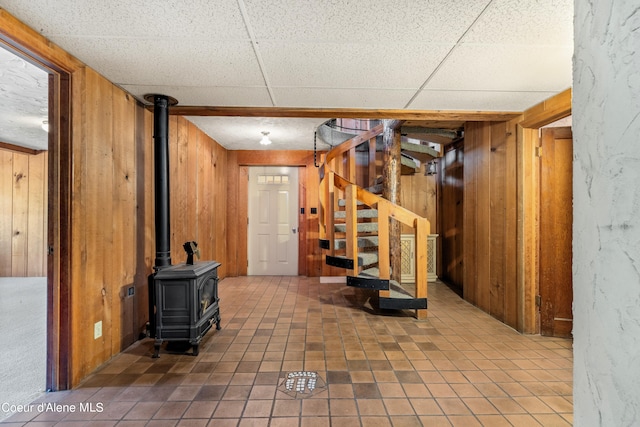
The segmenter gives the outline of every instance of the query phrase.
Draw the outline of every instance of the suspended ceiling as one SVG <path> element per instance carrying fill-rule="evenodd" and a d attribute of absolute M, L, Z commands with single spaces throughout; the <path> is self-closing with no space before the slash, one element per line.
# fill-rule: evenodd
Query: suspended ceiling
<path fill-rule="evenodd" d="M 146 93 L 163 93 L 178 99 L 179 105 L 212 106 L 494 111 L 518 112 L 571 87 L 573 40 L 573 0 L 372 0 L 319 0 L 302 2 L 298 0 L 193 0 L 189 1 L 69 0 L 0 0 L 0 6 L 141 100 Z M 275 149 L 310 149 L 313 144 L 313 130 L 326 119 L 195 117 L 189 119 L 228 149 L 259 149 L 260 131 L 269 131 Z"/>

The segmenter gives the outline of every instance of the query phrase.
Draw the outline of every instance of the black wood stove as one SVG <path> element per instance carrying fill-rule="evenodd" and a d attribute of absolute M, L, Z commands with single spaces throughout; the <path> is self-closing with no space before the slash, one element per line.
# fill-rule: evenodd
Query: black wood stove
<path fill-rule="evenodd" d="M 154 357 L 158 357 L 163 340 L 188 342 L 192 347 L 194 356 L 198 355 L 200 341 L 215 322 L 216 330 L 220 330 L 220 319 L 219 300 L 217 291 L 218 279 L 217 270 L 221 263 L 213 261 L 195 262 L 193 265 L 185 264 L 174 265 L 163 269 L 156 273 L 154 279 L 155 307 L 156 314 L 155 329 Z"/>
<path fill-rule="evenodd" d="M 149 279 L 150 333 L 155 338 L 153 358 L 157 358 L 163 341 L 185 343 L 192 347 L 194 356 L 198 355 L 200 342 L 212 325 L 216 323 L 216 329 L 220 330 L 220 314 L 218 292 L 218 268 L 221 264 L 215 261 L 193 261 L 193 255 L 200 255 L 195 241 L 183 244 L 188 256 L 186 263 L 171 266 L 170 247 L 169 170 L 168 122 L 168 107 L 177 103 L 175 99 L 162 95 L 149 95 L 144 98 L 154 103 L 155 232 L 156 236 L 156 246 L 155 273 Z"/>

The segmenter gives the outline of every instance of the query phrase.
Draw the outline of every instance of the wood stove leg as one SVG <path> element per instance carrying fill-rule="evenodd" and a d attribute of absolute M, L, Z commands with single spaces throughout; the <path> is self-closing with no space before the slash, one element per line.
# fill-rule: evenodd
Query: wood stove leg
<path fill-rule="evenodd" d="M 193 352 L 192 355 L 194 356 L 198 356 L 199 352 L 199 344 L 195 344 L 191 347 L 193 348 Z"/>

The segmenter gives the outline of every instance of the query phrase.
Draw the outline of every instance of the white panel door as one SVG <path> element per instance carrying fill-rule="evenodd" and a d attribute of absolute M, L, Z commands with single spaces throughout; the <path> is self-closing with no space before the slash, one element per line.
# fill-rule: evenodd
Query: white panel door
<path fill-rule="evenodd" d="M 248 234 L 248 275 L 298 275 L 298 269 L 298 169 L 294 167 L 249 167 L 249 190 L 248 211 L 249 215 Z"/>

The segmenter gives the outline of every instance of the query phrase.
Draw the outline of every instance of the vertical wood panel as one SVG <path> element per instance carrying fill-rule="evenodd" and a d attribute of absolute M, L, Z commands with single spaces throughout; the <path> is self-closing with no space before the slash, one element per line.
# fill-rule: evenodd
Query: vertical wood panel
<path fill-rule="evenodd" d="M 44 152 L 37 155 L 29 156 L 29 171 L 28 175 L 29 183 L 29 190 L 27 244 L 28 251 L 26 275 L 41 277 L 46 275 L 46 218 L 47 196 L 47 153 Z"/>
<path fill-rule="evenodd" d="M 477 211 L 476 218 L 477 236 L 476 245 L 477 260 L 476 267 L 477 277 L 476 298 L 478 307 L 490 313 L 491 307 L 490 295 L 491 287 L 490 279 L 491 273 L 491 258 L 492 254 L 491 239 L 491 175 L 492 171 L 491 158 L 491 128 L 489 124 L 485 123 L 479 123 L 478 157 L 476 178 L 477 180 Z"/>
<path fill-rule="evenodd" d="M 114 214 L 113 223 L 113 273 L 112 310 L 111 317 L 114 325 L 118 325 L 120 332 L 118 337 L 118 326 L 113 329 L 111 344 L 111 353 L 116 354 L 134 342 L 137 337 L 134 303 L 128 293 L 128 288 L 134 285 L 136 270 L 136 255 L 137 245 L 133 244 L 132 237 L 136 235 L 136 190 L 137 186 L 136 159 L 135 110 L 136 104 L 134 98 L 121 91 L 113 90 L 113 117 L 113 210 Z"/>
<path fill-rule="evenodd" d="M 0 277 L 41 277 L 46 276 L 46 245 L 47 239 L 46 218 L 47 196 L 47 153 L 29 154 L 0 149 L 0 214 L 3 219 L 0 224 Z"/>
<path fill-rule="evenodd" d="M 238 219 L 241 215 L 240 211 L 239 196 L 239 173 L 237 159 L 237 151 L 230 151 L 227 156 L 228 160 L 227 176 L 228 176 L 226 192 L 228 196 L 227 202 L 226 221 L 229 236 L 237 236 L 238 224 Z M 237 238 L 230 238 L 226 240 L 226 249 L 228 256 L 226 274 L 233 277 L 238 276 L 238 249 L 239 243 Z"/>
<path fill-rule="evenodd" d="M 477 170 L 477 164 L 479 155 L 477 151 L 478 139 L 476 123 L 467 123 L 465 127 L 464 156 L 464 189 L 463 202 L 464 206 L 463 227 L 464 231 L 463 240 L 463 248 L 464 252 L 463 263 L 464 280 L 463 295 L 466 300 L 477 305 L 476 295 L 477 281 L 477 224 L 476 213 L 478 208 L 477 203 L 477 189 L 478 185 Z"/>
<path fill-rule="evenodd" d="M 5 277 L 11 276 L 12 272 L 11 262 L 12 260 L 12 234 L 13 227 L 12 223 L 13 201 L 13 155 L 10 151 L 0 150 L 0 213 L 3 219 L 0 223 L 0 276 Z"/>
<path fill-rule="evenodd" d="M 518 265 L 517 248 L 517 209 L 518 204 L 517 195 L 518 184 L 517 177 L 517 152 L 516 147 L 517 141 L 516 120 L 507 123 L 506 130 L 506 154 L 505 177 L 506 186 L 505 193 L 506 206 L 505 211 L 505 236 L 506 236 L 505 247 L 505 323 L 521 331 L 521 327 L 518 322 L 518 312 L 519 308 L 518 297 L 517 269 Z"/>
<path fill-rule="evenodd" d="M 506 181 L 506 123 L 500 122 L 491 125 L 490 130 L 490 189 L 490 257 L 489 261 L 490 271 L 490 314 L 504 322 L 505 312 L 505 274 L 506 254 L 505 250 L 506 244 Z"/>
<path fill-rule="evenodd" d="M 516 245 L 517 241 L 516 224 L 517 219 L 516 140 L 515 123 L 498 122 L 494 123 L 467 123 L 464 145 L 464 278 L 464 298 L 500 320 L 514 327 L 518 325 L 517 259 Z"/>
<path fill-rule="evenodd" d="M 457 144 L 447 151 L 442 160 L 441 176 L 442 184 L 442 196 L 440 220 L 442 225 L 439 238 L 442 249 L 441 261 L 442 265 L 442 277 L 461 291 L 464 283 L 463 264 L 464 255 L 463 250 L 463 242 L 464 230 L 463 226 L 464 210 L 464 191 L 463 146 Z"/>
<path fill-rule="evenodd" d="M 200 240 L 201 242 L 198 216 L 200 201 L 198 191 L 200 187 L 198 184 L 199 172 L 199 158 L 198 154 L 201 144 L 199 130 L 191 123 L 185 120 L 186 136 L 186 165 L 187 170 L 186 179 L 186 191 L 187 199 L 191 201 L 195 204 L 195 208 L 190 209 L 185 215 L 186 227 L 192 237 L 187 237 L 184 241 L 196 240 L 200 246 Z M 182 247 L 176 249 L 184 252 Z M 202 258 L 205 259 L 213 259 L 213 257 Z"/>
<path fill-rule="evenodd" d="M 12 259 L 11 264 L 12 268 L 11 270 L 12 276 L 19 277 L 23 277 L 27 275 L 27 244 L 29 217 L 28 219 L 29 203 L 29 163 L 28 156 L 24 155 L 15 155 L 13 163 L 12 188 L 12 238 L 11 253 Z"/>

